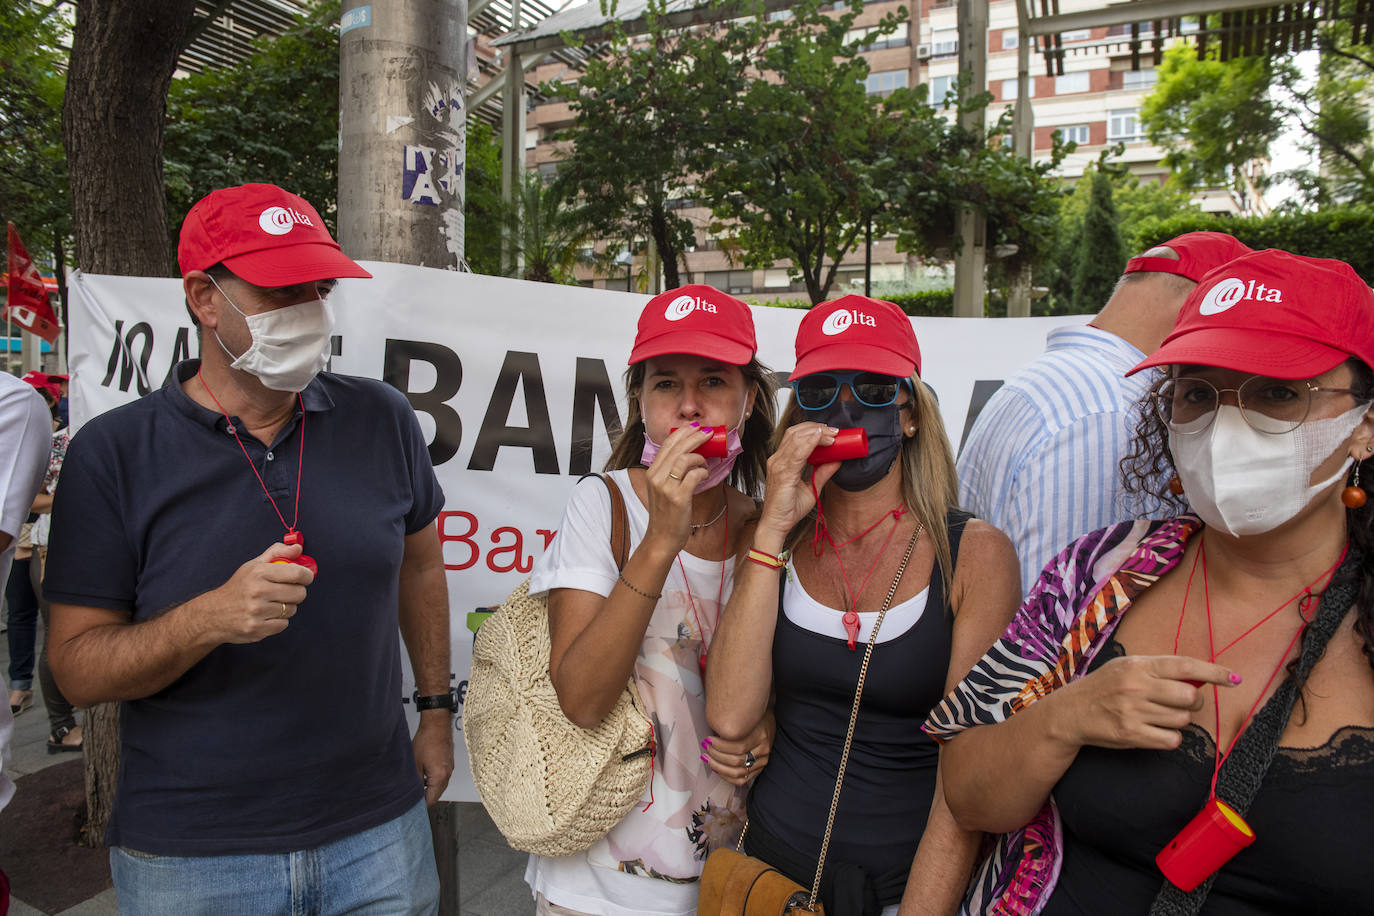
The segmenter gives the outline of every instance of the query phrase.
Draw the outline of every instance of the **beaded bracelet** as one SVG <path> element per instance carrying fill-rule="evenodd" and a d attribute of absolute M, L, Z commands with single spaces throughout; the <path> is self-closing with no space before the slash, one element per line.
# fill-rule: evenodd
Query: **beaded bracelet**
<path fill-rule="evenodd" d="M 645 598 L 656 601 L 662 598 L 662 594 L 651 594 L 641 590 L 626 580 L 622 574 L 618 574 L 618 581 L 633 592 Z"/>
<path fill-rule="evenodd" d="M 776 555 L 770 554 L 751 547 L 748 551 L 746 558 L 750 561 L 770 569 L 777 570 L 782 569 L 786 564 L 790 552 L 785 550 Z"/>

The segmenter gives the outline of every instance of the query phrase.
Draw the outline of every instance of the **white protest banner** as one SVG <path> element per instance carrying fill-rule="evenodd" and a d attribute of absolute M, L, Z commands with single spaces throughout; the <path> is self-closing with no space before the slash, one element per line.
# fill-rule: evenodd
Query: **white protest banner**
<path fill-rule="evenodd" d="M 447 500 L 438 524 L 448 575 L 452 616 L 454 684 L 464 691 L 474 631 L 485 609 L 498 604 L 523 580 L 557 528 L 570 489 L 581 474 L 600 469 L 609 452 L 608 429 L 618 429 L 625 412 L 621 378 L 646 296 L 519 281 L 401 265 L 365 262 L 374 280 L 343 280 L 330 298 L 337 323 L 331 371 L 383 379 L 407 395 L 430 442 L 430 453 Z M 200 353 L 178 280 L 77 274 L 71 278 L 69 358 L 72 426 L 162 385 L 175 362 Z M 1041 353 L 1048 330 L 1084 317 L 1023 319 L 912 319 L 923 356 L 923 378 L 936 391 L 949 435 L 957 450 L 967 421 L 1004 379 Z M 794 338 L 803 310 L 757 307 L 754 311 L 761 361 L 785 375 L 792 367 Z M 446 799 L 477 800 L 458 741 L 459 763 Z"/>

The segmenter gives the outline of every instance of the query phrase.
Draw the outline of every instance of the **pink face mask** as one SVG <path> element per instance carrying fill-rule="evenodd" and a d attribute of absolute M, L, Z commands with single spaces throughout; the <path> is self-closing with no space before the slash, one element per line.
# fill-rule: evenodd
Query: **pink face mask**
<path fill-rule="evenodd" d="M 723 458 L 706 458 L 707 477 L 694 489 L 694 494 L 700 494 L 717 486 L 726 480 L 733 469 L 736 460 L 743 450 L 738 428 L 744 418 L 743 412 L 738 425 L 727 432 L 727 455 Z M 661 447 L 650 438 L 646 427 L 641 463 L 645 466 L 651 466 Z"/>

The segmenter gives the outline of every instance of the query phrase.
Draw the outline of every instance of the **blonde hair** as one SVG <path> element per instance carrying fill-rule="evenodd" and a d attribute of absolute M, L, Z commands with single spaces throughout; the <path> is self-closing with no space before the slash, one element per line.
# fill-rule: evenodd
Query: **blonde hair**
<path fill-rule="evenodd" d="M 934 396 L 916 374 L 909 378 L 913 397 L 907 404 L 912 407 L 917 428 L 916 436 L 903 438 L 899 456 L 903 502 L 923 526 L 934 548 L 946 596 L 950 595 L 953 570 L 947 523 L 948 512 L 958 506 L 957 478 L 954 455 Z M 772 451 L 777 449 L 787 428 L 807 419 L 805 412 L 796 404 L 794 393 L 789 399 L 773 435 Z M 788 540 L 788 548 L 793 550 L 814 523 L 815 509 L 792 530 Z"/>
<path fill-rule="evenodd" d="M 774 373 L 752 356 L 748 364 L 739 367 L 745 381 L 746 396 L 751 385 L 757 391 L 752 410 L 740 429 L 740 438 L 743 452 L 736 461 L 729 479 L 730 484 L 751 497 L 761 497 L 766 474 L 766 462 L 771 451 L 770 442 L 774 432 L 777 384 Z M 644 361 L 629 365 L 624 375 L 627 404 L 626 425 L 613 444 L 604 471 L 640 466 L 645 440 L 645 429 L 641 406 L 641 395 L 646 370 Z"/>

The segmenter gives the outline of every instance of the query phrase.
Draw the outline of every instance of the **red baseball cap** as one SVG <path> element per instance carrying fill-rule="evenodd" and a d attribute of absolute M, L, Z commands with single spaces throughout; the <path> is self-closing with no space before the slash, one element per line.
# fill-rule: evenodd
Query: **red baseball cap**
<path fill-rule="evenodd" d="M 243 280 L 258 286 L 277 287 L 340 277 L 371 278 L 371 274 L 343 254 L 315 209 L 301 197 L 272 184 L 253 183 L 212 191 L 192 206 L 181 227 L 177 258 L 183 275 L 192 270 L 204 270 L 221 263 Z"/>
<path fill-rule="evenodd" d="M 796 367 L 788 379 L 793 380 L 817 372 L 840 370 L 863 370 L 906 378 L 920 373 L 921 357 L 918 343 L 909 319 L 895 303 L 854 294 L 813 306 L 801 321 L 796 340 Z"/>
<path fill-rule="evenodd" d="M 1152 366 L 1193 363 L 1288 379 L 1308 378 L 1322 374 L 1352 356 L 1374 367 L 1374 293 L 1347 263 L 1339 260 L 1304 257 L 1275 248 L 1246 254 L 1209 273 L 1186 298 L 1174 328 L 1160 348 L 1126 374 Z"/>
<path fill-rule="evenodd" d="M 1244 254 L 1252 253 L 1252 249 L 1228 234 L 1214 231 L 1195 231 L 1181 235 L 1152 248 L 1128 261 L 1123 274 L 1146 271 L 1176 274 L 1197 282 L 1214 269 Z M 1157 251 L 1161 248 L 1171 249 L 1178 257 L 1170 257 Z"/>
<path fill-rule="evenodd" d="M 690 354 L 719 360 L 731 365 L 746 365 L 757 350 L 753 318 L 748 305 L 738 299 L 707 285 L 689 284 L 657 295 L 648 302 L 640 316 L 634 345 L 627 363 L 634 364 L 655 356 L 678 353 Z"/>
<path fill-rule="evenodd" d="M 58 377 L 37 371 L 30 371 L 20 379 L 37 389 L 46 391 L 55 399 L 59 399 L 61 395 L 60 381 Z"/>

